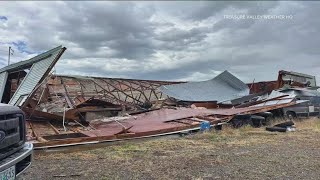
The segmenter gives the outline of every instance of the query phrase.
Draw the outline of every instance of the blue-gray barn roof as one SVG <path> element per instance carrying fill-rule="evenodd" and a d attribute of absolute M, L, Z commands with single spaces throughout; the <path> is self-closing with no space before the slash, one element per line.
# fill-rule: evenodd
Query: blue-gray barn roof
<path fill-rule="evenodd" d="M 249 89 L 247 85 L 233 75 L 227 71 L 223 72 L 211 80 L 199 82 L 189 82 L 180 84 L 168 85 L 161 86 L 160 89 L 163 93 L 178 100 L 185 101 L 201 102 L 210 101 L 214 101 L 221 102 L 228 101 L 244 96 L 249 95 Z"/>

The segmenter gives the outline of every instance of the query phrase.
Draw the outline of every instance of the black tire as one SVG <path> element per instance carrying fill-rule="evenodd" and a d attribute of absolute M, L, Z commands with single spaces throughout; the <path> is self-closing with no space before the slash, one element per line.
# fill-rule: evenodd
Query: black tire
<path fill-rule="evenodd" d="M 233 127 L 235 128 L 239 128 L 243 126 L 244 125 L 243 120 L 236 119 L 232 119 L 230 122 Z"/>
<path fill-rule="evenodd" d="M 221 131 L 222 129 L 222 125 L 216 125 L 218 126 L 214 126 L 214 129 L 218 131 Z"/>
<path fill-rule="evenodd" d="M 272 132 L 286 132 L 287 130 L 287 128 L 277 127 L 266 127 L 266 130 Z"/>
<path fill-rule="evenodd" d="M 262 125 L 267 126 L 271 125 L 271 122 L 272 118 L 271 117 L 267 117 L 266 116 L 265 121 L 262 122 Z"/>
<path fill-rule="evenodd" d="M 252 126 L 256 128 L 258 128 L 262 126 L 262 120 L 256 119 L 252 119 Z"/>
<path fill-rule="evenodd" d="M 294 125 L 294 122 L 292 121 L 289 121 L 285 122 L 274 125 L 275 127 L 279 127 L 286 128 L 286 127 Z"/>
<path fill-rule="evenodd" d="M 258 128 L 262 126 L 262 122 L 266 121 L 264 120 L 266 119 L 262 116 L 252 115 L 251 118 L 252 124 L 251 125 L 256 128 Z"/>

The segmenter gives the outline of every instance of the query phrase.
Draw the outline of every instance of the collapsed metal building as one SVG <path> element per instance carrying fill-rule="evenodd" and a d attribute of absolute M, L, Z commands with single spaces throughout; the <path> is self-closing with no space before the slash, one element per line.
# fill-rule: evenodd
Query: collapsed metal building
<path fill-rule="evenodd" d="M 260 97 L 263 94 L 249 94 L 250 87 L 226 71 L 209 81 L 197 82 L 183 82 L 125 79 L 117 78 L 95 77 L 63 75 L 56 75 L 51 72 L 54 66 L 67 48 L 60 46 L 27 60 L 19 62 L 0 69 L 0 96 L 1 102 L 18 106 L 26 113 L 28 136 L 28 140 L 33 142 L 36 148 L 43 148 L 64 146 L 88 143 L 94 143 L 164 135 L 200 129 L 200 125 L 205 122 L 213 126 L 220 125 L 228 122 L 240 115 L 251 115 L 294 105 L 302 102 L 286 95 Z"/>

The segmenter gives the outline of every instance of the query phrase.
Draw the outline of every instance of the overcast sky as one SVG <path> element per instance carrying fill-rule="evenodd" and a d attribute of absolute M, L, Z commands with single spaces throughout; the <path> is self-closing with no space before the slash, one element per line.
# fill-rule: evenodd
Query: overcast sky
<path fill-rule="evenodd" d="M 270 80 L 276 80 L 278 70 L 296 71 L 315 75 L 320 82 L 320 19 L 320 2 L 300 2 L 290 1 L 278 2 L 274 1 L 262 2 L 146 2 L 141 1 L 133 2 L 69 2 L 2 2 L 0 8 L 0 67 L 7 65 L 8 47 L 12 45 L 14 52 L 12 63 L 27 59 L 35 55 L 60 45 L 68 48 L 56 66 L 56 74 L 69 74 L 161 80 L 184 80 L 197 81 L 210 79 L 226 69 L 246 82 Z"/>

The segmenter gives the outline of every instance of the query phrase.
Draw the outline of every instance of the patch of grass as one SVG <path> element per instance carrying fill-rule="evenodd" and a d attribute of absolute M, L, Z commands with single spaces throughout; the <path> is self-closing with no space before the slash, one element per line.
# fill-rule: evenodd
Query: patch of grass
<path fill-rule="evenodd" d="M 214 132 L 208 132 L 207 135 L 207 137 L 210 141 L 215 142 L 219 142 L 228 141 L 229 139 L 225 134 Z"/>
<path fill-rule="evenodd" d="M 98 157 L 94 154 L 85 152 L 74 152 L 72 153 L 61 153 L 43 154 L 35 154 L 35 158 L 36 160 L 47 159 L 53 160 L 70 159 L 89 160 L 91 160 L 96 158 Z"/>
<path fill-rule="evenodd" d="M 134 144 L 135 143 L 123 143 L 125 144 L 110 146 L 106 148 L 101 148 L 93 150 L 88 151 L 88 153 L 91 153 L 96 155 L 100 157 L 101 158 L 110 158 L 115 160 L 124 161 L 128 161 L 134 157 L 134 156 L 146 153 L 147 149 L 146 147 L 138 143 Z"/>
<path fill-rule="evenodd" d="M 254 128 L 252 126 L 248 125 L 241 127 L 238 129 L 242 136 L 243 135 L 247 135 L 248 133 L 249 132 L 254 130 Z"/>
<path fill-rule="evenodd" d="M 273 133 L 265 131 L 265 127 L 258 128 L 254 128 L 249 125 L 238 128 L 232 128 L 231 126 L 227 126 L 223 127 L 222 131 L 211 131 L 197 134 L 191 139 L 199 139 L 203 141 L 204 142 L 211 142 L 214 146 L 218 146 L 226 144 L 229 145 L 234 146 L 232 145 L 241 146 L 245 146 L 254 144 L 258 144 L 268 142 L 274 142 L 276 137 L 277 133 Z"/>
<path fill-rule="evenodd" d="M 127 143 L 126 144 L 118 146 L 114 146 L 112 149 L 117 152 L 122 152 L 126 153 L 133 152 L 137 152 L 146 151 L 146 147 L 145 149 L 144 147 L 137 144 Z"/>
<path fill-rule="evenodd" d="M 318 132 L 320 132 L 320 120 L 316 122 L 315 125 L 314 129 Z"/>
<path fill-rule="evenodd" d="M 236 129 L 231 127 L 225 126 L 222 131 L 210 131 L 202 133 L 197 134 L 191 139 L 197 139 L 214 143 L 215 145 L 224 144 L 235 142 L 239 141 L 239 139 L 243 140 L 247 138 L 248 133 L 253 130 L 253 128 L 248 126 L 243 127 Z"/>
<path fill-rule="evenodd" d="M 295 123 L 295 127 L 296 126 L 298 130 L 312 130 L 316 132 L 320 132 L 320 119 L 316 117 L 312 117 L 314 118 L 305 119 L 298 121 L 296 119 Z"/>

